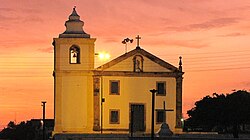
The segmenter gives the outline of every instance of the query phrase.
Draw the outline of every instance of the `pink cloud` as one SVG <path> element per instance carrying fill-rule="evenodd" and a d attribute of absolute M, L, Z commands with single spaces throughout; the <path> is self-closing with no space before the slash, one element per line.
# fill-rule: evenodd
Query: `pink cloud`
<path fill-rule="evenodd" d="M 213 19 L 205 22 L 197 23 L 181 26 L 175 26 L 177 27 L 171 26 L 173 27 L 169 27 L 165 28 L 168 30 L 181 31 L 189 31 L 204 30 L 208 30 L 216 28 L 219 28 L 231 25 L 236 23 L 240 21 L 239 20 L 238 18 L 216 18 L 218 19 Z"/>
<path fill-rule="evenodd" d="M 23 18 L 23 22 L 26 23 L 31 23 L 38 22 L 42 23 L 45 21 L 43 19 L 37 16 L 31 15 L 29 16 L 25 16 L 27 17 Z"/>
<path fill-rule="evenodd" d="M 27 8 L 14 8 L 16 9 L 10 8 L 0 8 L 0 23 L 8 23 L 8 27 L 10 25 L 15 26 L 18 24 L 16 23 L 22 24 L 28 22 L 43 22 L 43 20 L 40 16 L 39 18 L 39 10 L 35 9 Z M 15 21 L 14 23 L 12 22 Z"/>
<path fill-rule="evenodd" d="M 243 82 L 240 83 L 245 87 L 250 87 L 250 81 L 245 81 Z M 249 88 L 248 90 L 250 90 Z"/>
<path fill-rule="evenodd" d="M 234 32 L 236 33 L 232 33 L 221 35 L 218 36 L 220 37 L 232 37 L 245 36 L 246 34 L 238 32 Z"/>
<path fill-rule="evenodd" d="M 238 19 L 236 18 L 217 18 L 219 19 L 214 19 L 209 21 L 197 24 L 192 24 L 188 26 L 191 29 L 207 29 L 218 28 L 230 25 L 234 23 L 237 23 Z"/>
<path fill-rule="evenodd" d="M 0 14 L 0 20 L 1 18 L 0 23 L 4 23 L 8 21 L 9 22 L 13 21 L 17 21 L 19 18 L 17 17 L 13 17 L 2 14 Z"/>
<path fill-rule="evenodd" d="M 46 48 L 42 48 L 38 49 L 38 51 L 48 53 L 53 53 L 53 48 L 52 47 L 48 47 Z"/>
<path fill-rule="evenodd" d="M 161 46 L 172 47 L 179 47 L 192 48 L 196 49 L 208 47 L 211 45 L 207 42 L 202 40 L 197 39 L 191 40 L 185 39 L 187 40 L 182 39 L 184 40 L 179 39 L 181 40 L 175 39 L 176 40 L 172 39 L 154 38 L 150 38 L 146 40 L 143 40 L 143 43 L 148 45 L 151 46 L 158 47 L 156 46 L 163 47 Z"/>

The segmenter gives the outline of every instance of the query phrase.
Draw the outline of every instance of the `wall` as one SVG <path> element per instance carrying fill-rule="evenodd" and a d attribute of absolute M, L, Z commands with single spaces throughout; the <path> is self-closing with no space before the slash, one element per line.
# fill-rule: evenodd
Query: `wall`
<path fill-rule="evenodd" d="M 105 100 L 103 107 L 103 129 L 129 129 L 129 103 L 140 103 L 145 104 L 146 124 L 146 131 L 150 133 L 151 123 L 151 94 L 149 90 L 156 88 L 156 81 L 166 81 L 166 96 L 156 96 L 155 109 L 163 109 L 163 101 L 166 101 L 166 109 L 175 109 L 171 112 L 167 112 L 167 121 L 172 131 L 175 129 L 175 122 L 176 118 L 175 114 L 176 100 L 176 82 L 175 78 L 167 77 L 130 77 L 105 76 L 103 79 L 103 96 Z M 120 95 L 109 95 L 109 80 L 120 80 Z M 109 124 L 109 109 L 120 109 L 120 124 Z M 155 130 L 159 129 L 160 125 L 156 124 Z"/>

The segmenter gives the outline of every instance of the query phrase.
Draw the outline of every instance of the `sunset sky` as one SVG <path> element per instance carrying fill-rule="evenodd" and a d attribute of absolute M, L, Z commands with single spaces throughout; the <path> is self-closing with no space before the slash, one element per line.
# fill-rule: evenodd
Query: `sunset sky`
<path fill-rule="evenodd" d="M 52 40 L 65 30 L 64 24 L 71 12 L 74 5 L 81 18 L 85 23 L 84 27 L 84 31 L 90 34 L 92 38 L 97 38 L 95 48 L 96 52 L 105 51 L 111 54 L 111 60 L 124 53 L 125 48 L 121 41 L 125 38 L 135 38 L 138 34 L 142 37 L 140 46 L 149 52 L 178 67 L 179 56 L 183 57 L 184 84 L 183 87 L 183 113 L 186 118 L 186 111 L 192 108 L 195 102 L 205 96 L 214 93 L 231 93 L 234 89 L 238 90 L 241 89 L 250 90 L 250 0 L 21 0 L 0 0 L 0 78 L 0 129 L 6 126 L 9 121 L 14 121 L 19 122 L 42 117 L 42 110 L 41 101 L 47 101 L 46 107 L 47 118 L 53 118 L 53 79 L 52 75 L 53 67 L 53 51 Z M 132 50 L 136 47 L 136 43 L 128 44 L 128 50 Z M 96 58 L 96 67 L 105 62 L 100 61 Z"/>

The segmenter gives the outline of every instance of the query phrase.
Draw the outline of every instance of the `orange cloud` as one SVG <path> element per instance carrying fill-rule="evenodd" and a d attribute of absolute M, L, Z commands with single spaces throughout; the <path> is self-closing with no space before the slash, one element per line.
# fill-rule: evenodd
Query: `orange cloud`
<path fill-rule="evenodd" d="M 170 27 L 166 27 L 166 30 L 172 30 L 180 32 L 187 31 L 192 31 L 203 30 L 207 30 L 212 29 L 219 28 L 231 25 L 236 23 L 240 21 L 239 20 L 238 18 L 217 18 L 219 19 L 214 19 L 204 22 L 191 24 L 183 26 L 179 26 L 173 27 L 175 26 Z"/>
<path fill-rule="evenodd" d="M 53 47 L 51 46 L 52 47 L 42 48 L 38 49 L 38 51 L 48 53 L 53 53 Z"/>
<path fill-rule="evenodd" d="M 221 35 L 217 35 L 220 37 L 235 37 L 248 35 L 243 33 L 237 32 L 234 33 L 232 33 Z"/>

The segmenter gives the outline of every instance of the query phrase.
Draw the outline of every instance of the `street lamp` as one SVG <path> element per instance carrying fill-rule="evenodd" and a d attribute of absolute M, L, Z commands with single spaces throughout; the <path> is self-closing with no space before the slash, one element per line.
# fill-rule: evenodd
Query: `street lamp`
<path fill-rule="evenodd" d="M 43 108 L 43 140 L 45 140 L 45 107 L 46 101 L 42 101 L 41 103 L 43 104 L 41 105 Z"/>
<path fill-rule="evenodd" d="M 101 119 L 100 117 L 101 121 L 100 129 L 101 135 L 103 132 L 103 105 L 105 101 L 105 98 L 103 98 L 103 74 L 102 76 L 103 72 L 103 64 L 101 67 L 101 78 L 100 76 L 101 84 Z M 110 54 L 109 54 L 105 52 L 99 52 L 94 54 L 99 57 L 99 60 L 106 60 L 110 59 Z"/>
<path fill-rule="evenodd" d="M 151 140 L 154 140 L 154 117 L 155 103 L 155 93 L 158 91 L 156 89 L 153 89 L 149 91 L 152 93 L 152 116 L 151 120 L 152 118 L 151 123 Z"/>
<path fill-rule="evenodd" d="M 185 121 L 183 118 L 181 118 L 182 128 L 183 131 L 184 129 L 185 123 L 184 125 Z"/>
<path fill-rule="evenodd" d="M 109 54 L 105 52 L 98 52 L 100 53 L 96 53 L 94 54 L 98 56 L 100 60 L 106 60 L 110 59 L 110 54 Z"/>

